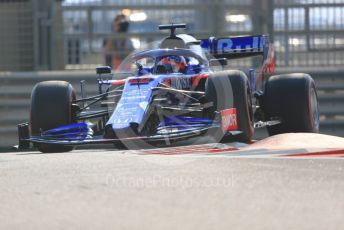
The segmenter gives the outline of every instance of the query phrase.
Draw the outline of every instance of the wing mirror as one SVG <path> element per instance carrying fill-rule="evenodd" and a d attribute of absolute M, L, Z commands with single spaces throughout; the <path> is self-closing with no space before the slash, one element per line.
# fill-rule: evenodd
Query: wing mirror
<path fill-rule="evenodd" d="M 96 73 L 99 74 L 110 74 L 111 72 L 111 67 L 109 66 L 99 66 L 101 67 L 96 67 Z"/>

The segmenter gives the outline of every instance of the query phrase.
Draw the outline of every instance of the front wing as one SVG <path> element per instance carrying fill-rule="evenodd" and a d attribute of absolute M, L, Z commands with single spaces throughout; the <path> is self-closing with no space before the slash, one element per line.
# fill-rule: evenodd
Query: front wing
<path fill-rule="evenodd" d="M 209 132 L 218 130 L 222 126 L 219 124 L 204 125 L 203 127 L 200 127 L 185 129 L 181 131 L 173 132 L 151 136 L 141 136 L 109 139 L 105 139 L 101 136 L 93 136 L 87 135 L 84 130 L 77 134 L 75 131 L 71 131 L 69 126 L 58 128 L 61 135 L 49 135 L 33 136 L 29 136 L 29 123 L 26 123 L 18 125 L 19 141 L 18 149 L 26 149 L 30 147 L 30 143 L 37 144 L 46 144 L 68 146 L 80 146 L 84 145 L 105 144 L 117 144 L 122 143 L 124 144 L 137 141 L 142 141 L 149 144 L 164 144 L 173 143 L 184 140 L 205 135 Z M 233 136 L 238 135 L 242 133 L 241 131 L 228 131 L 224 136 Z M 63 132 L 63 128 L 69 128 L 69 133 Z M 52 134 L 52 130 L 44 132 Z M 80 125 L 84 126 L 84 123 L 80 123 Z"/>

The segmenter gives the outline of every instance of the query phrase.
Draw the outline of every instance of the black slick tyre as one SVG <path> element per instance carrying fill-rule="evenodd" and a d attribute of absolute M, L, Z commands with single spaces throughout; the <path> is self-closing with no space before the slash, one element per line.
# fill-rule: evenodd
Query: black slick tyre
<path fill-rule="evenodd" d="M 212 102 L 213 106 L 209 108 L 207 112 L 211 118 L 215 116 L 213 115 L 222 110 L 232 108 L 236 108 L 237 112 L 237 116 L 238 128 L 242 133 L 238 135 L 234 136 L 223 136 L 223 132 L 220 141 L 222 142 L 235 141 L 246 142 L 250 141 L 254 133 L 253 118 L 252 103 L 250 89 L 248 79 L 246 75 L 242 71 L 234 70 L 225 71 L 216 73 L 210 75 L 206 83 L 206 95 L 205 93 L 206 102 Z M 221 132 L 217 132 L 216 137 L 218 138 Z"/>
<path fill-rule="evenodd" d="M 297 74 L 290 74 L 278 75 L 270 77 L 266 83 L 264 99 L 264 110 L 267 120 L 280 119 L 282 124 L 267 127 L 269 135 L 274 135 L 284 133 L 288 133 L 311 132 L 315 133 L 319 132 L 319 116 L 317 94 L 314 81 L 309 74 L 295 73 Z"/>
<path fill-rule="evenodd" d="M 75 91 L 70 83 L 63 81 L 44 81 L 36 84 L 32 91 L 31 96 L 30 119 L 31 136 L 39 136 L 44 131 L 76 122 L 76 116 L 72 109 L 72 103 L 75 99 Z M 38 150 L 45 153 L 58 152 L 65 152 L 73 150 L 74 147 L 49 144 L 35 144 Z"/>

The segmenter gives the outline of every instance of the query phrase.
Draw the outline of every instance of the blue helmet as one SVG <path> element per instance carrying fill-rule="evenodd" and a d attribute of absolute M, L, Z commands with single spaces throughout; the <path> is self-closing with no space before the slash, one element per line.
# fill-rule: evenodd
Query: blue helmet
<path fill-rule="evenodd" d="M 182 56 L 165 56 L 161 58 L 157 65 L 157 66 L 156 70 L 157 74 L 176 73 L 185 73 L 186 71 L 186 61 L 184 57 Z"/>

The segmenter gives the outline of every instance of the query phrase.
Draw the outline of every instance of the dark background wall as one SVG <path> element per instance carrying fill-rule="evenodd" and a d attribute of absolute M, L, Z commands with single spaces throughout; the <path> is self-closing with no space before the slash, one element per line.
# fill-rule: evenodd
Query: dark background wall
<path fill-rule="evenodd" d="M 16 0 L 6 1 L 2 0 L 0 4 L 0 71 L 21 71 L 44 70 L 49 70 L 64 69 L 63 50 L 62 15 L 61 1 L 47 0 Z"/>

